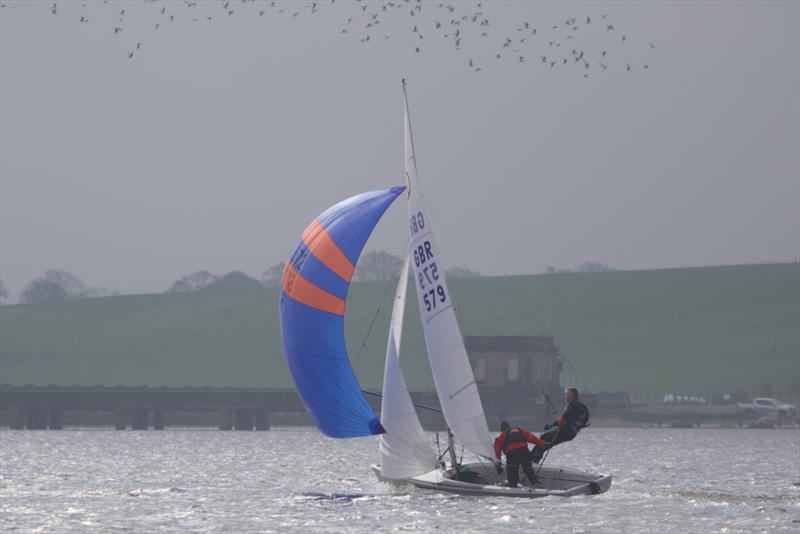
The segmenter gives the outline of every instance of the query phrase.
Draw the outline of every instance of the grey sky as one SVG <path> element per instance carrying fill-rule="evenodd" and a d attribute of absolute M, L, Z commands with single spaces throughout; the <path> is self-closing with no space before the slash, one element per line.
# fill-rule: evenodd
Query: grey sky
<path fill-rule="evenodd" d="M 231 16 L 215 1 L 188 8 L 183 2 L 59 3 L 56 16 L 50 13 L 52 2 L 6 2 L 0 10 L 0 273 L 14 296 L 47 268 L 69 269 L 89 285 L 117 288 L 126 293 L 163 291 L 179 276 L 203 268 L 218 274 L 237 269 L 255 276 L 288 256 L 305 225 L 320 211 L 351 194 L 403 183 L 401 77 L 407 77 L 422 188 L 468 267 L 489 274 L 542 272 L 548 265 L 572 268 L 588 259 L 627 269 L 794 260 L 800 253 L 800 8 L 798 2 L 551 3 L 485 2 L 481 10 L 491 21 L 488 38 L 465 34 L 461 51 L 431 28 L 434 20 L 448 22 L 437 2 L 427 3 L 416 18 L 398 10 L 372 30 L 370 43 L 359 44 L 364 33 L 341 34 L 348 17 L 363 17 L 359 3 L 323 2 L 312 16 L 309 2 L 276 2 L 286 12 L 259 14 L 269 3 L 244 4 L 231 0 Z M 405 207 L 400 201 L 389 212 L 367 247 L 401 254 L 406 240 Z M 552 67 L 541 63 L 541 55 L 555 57 L 552 39 L 562 42 L 559 59 L 574 45 L 596 56 L 606 49 L 608 70 Z M 520 47 L 523 63 L 501 46 L 507 36 L 516 39 L 524 20 L 541 29 Z M 566 42 L 563 20 L 588 16 L 593 20 Z M 455 3 L 461 13 L 474 13 L 476 2 Z M 416 24 L 427 34 L 421 41 L 411 30 Z M 485 70 L 475 73 L 467 64 L 469 57 Z M 459 256 L 451 252 L 449 265 L 463 265 Z M 601 28 L 603 13 L 616 29 Z"/>

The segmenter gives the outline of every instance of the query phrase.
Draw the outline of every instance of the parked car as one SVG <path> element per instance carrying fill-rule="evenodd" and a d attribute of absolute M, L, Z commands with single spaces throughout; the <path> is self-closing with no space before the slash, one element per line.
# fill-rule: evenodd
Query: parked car
<path fill-rule="evenodd" d="M 788 404 L 784 404 L 775 399 L 769 398 L 755 398 L 752 403 L 737 403 L 737 413 L 750 417 L 770 415 L 775 416 L 779 419 L 793 419 L 797 414 L 797 409 L 793 406 Z"/>

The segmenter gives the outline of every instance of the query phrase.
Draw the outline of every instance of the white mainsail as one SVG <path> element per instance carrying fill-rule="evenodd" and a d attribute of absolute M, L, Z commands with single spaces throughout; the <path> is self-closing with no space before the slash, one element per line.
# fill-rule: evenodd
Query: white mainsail
<path fill-rule="evenodd" d="M 387 432 L 380 435 L 380 463 L 381 475 L 388 479 L 403 479 L 419 475 L 435 469 L 437 458 L 431 447 L 430 439 L 426 437 L 412 402 L 399 362 L 399 358 L 409 267 L 409 258 L 407 257 L 404 264 L 397 287 L 390 325 L 386 356 L 381 407 L 381 423 Z"/>
<path fill-rule="evenodd" d="M 484 457 L 494 458 L 491 439 L 478 390 L 445 280 L 445 270 L 431 227 L 432 222 L 420 191 L 405 86 L 403 81 L 405 121 L 405 168 L 410 229 L 417 298 L 426 346 L 436 388 L 444 416 L 453 434 L 467 450 Z"/>

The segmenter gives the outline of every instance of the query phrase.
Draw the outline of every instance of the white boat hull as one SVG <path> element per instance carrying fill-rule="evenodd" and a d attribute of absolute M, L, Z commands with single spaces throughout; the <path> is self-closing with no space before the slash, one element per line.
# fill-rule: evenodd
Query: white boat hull
<path fill-rule="evenodd" d="M 603 493 L 611 487 L 612 475 L 593 474 L 580 471 L 555 467 L 542 467 L 540 471 L 536 464 L 533 469 L 538 473 L 536 484 L 531 485 L 520 468 L 520 487 L 514 488 L 506 486 L 506 473 L 497 474 L 493 465 L 488 463 L 463 464 L 461 471 L 473 471 L 481 477 L 479 482 L 466 482 L 454 479 L 455 471 L 451 469 L 437 469 L 419 476 L 398 480 L 385 479 L 381 474 L 379 465 L 371 466 L 378 479 L 384 482 L 398 484 L 410 484 L 421 488 L 465 495 L 534 498 L 550 496 L 558 496 L 567 497 L 577 495 L 590 495 Z"/>

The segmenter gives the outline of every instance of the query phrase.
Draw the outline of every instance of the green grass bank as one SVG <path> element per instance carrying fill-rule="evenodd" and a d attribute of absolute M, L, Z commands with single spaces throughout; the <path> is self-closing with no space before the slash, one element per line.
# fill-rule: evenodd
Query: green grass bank
<path fill-rule="evenodd" d="M 579 386 L 592 391 L 625 390 L 648 401 L 668 392 L 689 394 L 740 393 L 797 397 L 800 386 L 800 266 L 796 263 L 593 273 L 570 273 L 455 280 L 450 281 L 464 335 L 551 335 L 577 369 Z M 195 386 L 288 388 L 292 385 L 282 354 L 278 322 L 277 290 L 247 292 L 135 295 L 44 304 L 0 306 L 0 383 L 15 385 Z M 362 386 L 379 390 L 394 283 L 365 283 L 352 286 L 346 315 L 346 334 L 351 361 Z M 416 308 L 410 303 L 406 313 L 401 360 L 411 389 L 433 389 Z M 562 383 L 571 379 L 565 372 Z"/>

